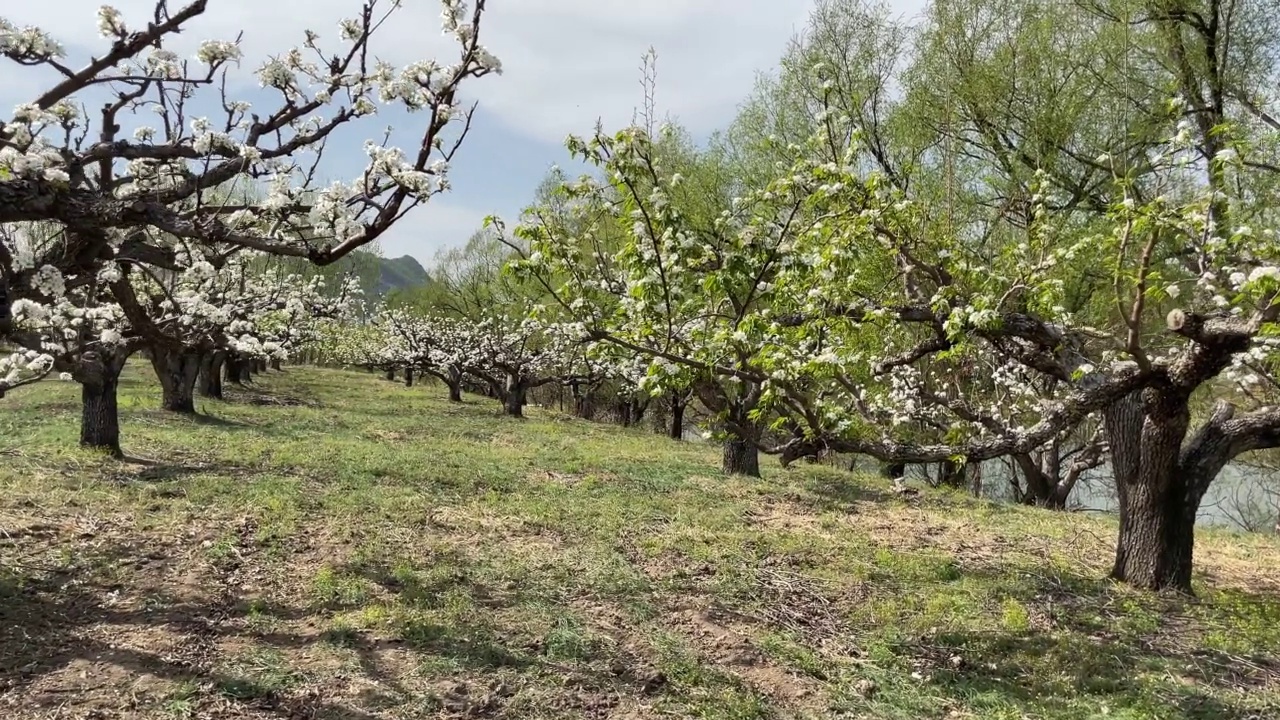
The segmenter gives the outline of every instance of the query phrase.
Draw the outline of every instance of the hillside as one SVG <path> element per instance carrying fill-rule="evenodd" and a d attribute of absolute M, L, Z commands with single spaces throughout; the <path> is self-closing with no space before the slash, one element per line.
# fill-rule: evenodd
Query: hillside
<path fill-rule="evenodd" d="M 379 295 L 383 295 L 394 289 L 407 289 L 417 287 L 430 282 L 430 275 L 416 259 L 408 255 L 397 258 L 379 258 L 379 273 L 375 291 Z"/>
<path fill-rule="evenodd" d="M 303 367 L 270 374 L 191 419 L 161 412 L 151 370 L 135 362 L 120 392 L 127 462 L 105 460 L 77 450 L 78 388 L 73 383 L 49 382 L 15 391 L 0 406 L 0 699 L 7 718 L 646 718 L 897 718 L 1235 720 L 1280 716 L 1280 545 L 1274 537 L 1208 531 L 1197 536 L 1198 600 L 1165 599 L 1104 582 L 1116 526 L 1106 518 L 996 505 L 944 493 L 899 499 L 877 480 L 810 465 L 785 471 L 770 464 L 762 481 L 718 474 L 719 449 L 531 410 L 525 422 L 505 418 L 485 399 L 450 406 L 437 386 L 407 388 L 368 374 Z"/>

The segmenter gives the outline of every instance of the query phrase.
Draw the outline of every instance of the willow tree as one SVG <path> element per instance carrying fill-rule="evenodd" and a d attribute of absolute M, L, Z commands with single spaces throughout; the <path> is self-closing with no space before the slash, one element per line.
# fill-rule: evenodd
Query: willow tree
<path fill-rule="evenodd" d="M 821 332 L 847 345 L 822 371 L 836 379 L 817 392 L 800 382 L 819 373 L 808 356 L 779 354 L 777 363 L 798 379 L 778 392 L 806 424 L 808 437 L 783 450 L 784 458 L 826 447 L 915 463 L 960 456 L 972 460 L 1031 452 L 1092 412 L 1103 414 L 1122 518 L 1112 576 L 1148 588 L 1190 590 L 1195 515 L 1205 491 L 1231 457 L 1280 442 L 1273 394 L 1267 391 L 1277 312 L 1275 217 L 1265 198 L 1272 189 L 1276 124 L 1267 111 L 1272 36 L 1255 31 L 1271 17 L 1262 3 L 1139 3 L 1089 7 L 1028 5 L 1007 22 L 992 22 L 996 4 L 938 2 L 920 40 L 923 51 L 904 75 L 908 116 L 935 119 L 936 146 L 923 156 L 949 193 L 982 201 L 957 203 L 920 182 L 904 183 L 886 170 L 866 174 L 855 161 L 818 168 L 825 190 L 816 205 L 831 218 L 825 233 L 806 238 L 809 265 L 831 267 L 827 274 L 796 278 L 796 293 L 822 298 L 798 309 L 790 321 L 801 339 Z M 935 391 L 956 364 L 996 363 L 1025 376 L 1022 404 L 999 403 L 979 385 L 946 396 Z M 882 418 L 909 419 L 912 414 L 949 428 L 948 433 L 922 437 L 886 431 Z M 1001 42 L 1021 22 L 1031 22 L 1047 52 L 1029 55 Z M 1100 30 L 1085 37 L 1112 40 L 1083 56 L 1064 47 L 1075 27 Z M 1069 31 L 1052 37 L 1033 23 L 1039 11 Z M 1061 390 L 1056 397 L 1037 397 L 1036 384 L 1051 379 Z M 1074 312 L 1068 297 L 1083 286 L 1091 297 Z M 859 135 L 846 114 L 828 121 Z"/>
<path fill-rule="evenodd" d="M 656 162 L 655 139 L 637 128 L 570 145 L 603 168 L 603 176 L 628 202 L 617 215 L 630 233 L 622 251 L 609 255 L 613 278 L 600 277 L 575 243 L 535 224 L 522 229 L 531 244 L 526 269 L 552 264 L 568 306 L 599 291 L 619 295 L 622 309 L 596 330 L 599 337 L 650 356 L 655 378 L 674 366 L 753 389 L 754 420 L 773 416 L 792 440 L 773 444 L 764 432 L 753 438 L 786 461 L 826 451 L 864 453 L 891 462 L 977 461 L 1038 453 L 1088 418 L 1102 414 L 1119 491 L 1121 522 L 1113 576 L 1145 588 L 1190 590 L 1195 513 L 1204 490 L 1232 456 L 1280 442 L 1280 413 L 1266 388 L 1277 312 L 1277 246 L 1268 198 L 1275 134 L 1264 85 L 1238 79 L 1274 76 L 1260 61 L 1271 56 L 1241 21 L 1259 15 L 1258 4 L 1121 5 L 1108 9 L 1030 2 L 1011 6 L 974 1 L 936 4 L 915 39 L 914 54 L 886 82 L 837 83 L 830 62 L 809 65 L 816 107 L 804 142 L 762 136 L 763 149 L 777 148 L 769 178 L 728 184 L 738 192 L 709 231 L 690 223 L 674 196 L 684 179 L 672 165 Z M 897 99 L 845 97 L 866 88 L 900 87 Z M 1191 417 L 1205 394 L 1220 400 L 1193 428 Z M 668 326 L 699 340 L 696 348 L 674 344 Z M 564 191 L 589 197 L 600 185 L 585 182 Z M 751 303 L 733 302 L 727 290 L 747 288 Z"/>

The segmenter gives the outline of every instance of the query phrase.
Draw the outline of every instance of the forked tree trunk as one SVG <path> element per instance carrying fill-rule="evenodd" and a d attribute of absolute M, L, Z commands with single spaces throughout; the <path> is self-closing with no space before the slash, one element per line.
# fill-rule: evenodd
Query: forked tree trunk
<path fill-rule="evenodd" d="M 221 400 L 223 399 L 222 384 L 222 371 L 226 356 L 225 352 L 215 352 L 207 355 L 202 358 L 197 384 L 198 391 L 201 396 Z"/>
<path fill-rule="evenodd" d="M 1057 452 L 1053 447 L 1045 450 L 1045 456 L 1040 463 L 1029 453 L 1014 454 L 1013 459 L 1023 478 L 1024 486 L 1018 499 L 1022 504 L 1057 510 L 1065 509 L 1070 494 L 1075 484 L 1075 476 L 1060 480 L 1060 464 L 1047 455 Z"/>
<path fill-rule="evenodd" d="M 119 378 L 127 357 L 114 357 L 109 354 L 104 355 L 94 352 L 87 352 L 82 357 L 72 376 L 82 385 L 82 409 L 80 435 L 80 446 L 108 451 L 113 457 L 122 457 L 119 432 L 118 401 L 117 397 Z"/>
<path fill-rule="evenodd" d="M 185 413 L 195 413 L 194 390 L 202 359 L 200 353 L 188 348 L 174 349 L 156 346 L 151 348 L 151 360 L 162 387 L 162 407 L 166 410 Z"/>

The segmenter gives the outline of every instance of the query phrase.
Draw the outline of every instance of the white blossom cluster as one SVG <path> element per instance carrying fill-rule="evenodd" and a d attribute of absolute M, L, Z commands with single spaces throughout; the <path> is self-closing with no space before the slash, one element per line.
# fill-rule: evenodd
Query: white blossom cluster
<path fill-rule="evenodd" d="M 307 31 L 301 45 L 272 55 L 254 68 L 258 80 L 278 97 L 275 108 L 228 96 L 227 71 L 245 59 L 237 40 L 201 40 L 191 57 L 175 51 L 171 40 L 205 9 L 201 3 L 169 9 L 164 24 L 129 18 L 109 4 L 97 9 L 97 29 L 105 41 L 88 61 L 89 70 L 54 85 L 0 119 L 0 182 L 13 202 L 0 209 L 0 275 L 4 280 L 4 313 L 0 314 L 0 347 L 6 348 L 0 390 L 44 373 L 91 343 L 124 339 L 130 331 L 118 309 L 125 299 L 112 297 L 125 277 L 134 297 L 127 304 L 172 341 L 196 347 L 223 348 L 248 356 L 280 358 L 315 339 L 317 324 L 343 316 L 360 301 L 348 288 L 324 288 L 315 278 L 247 269 L 256 254 L 289 255 L 329 263 L 369 242 L 416 205 L 449 190 L 449 160 L 462 138 L 446 143 L 449 127 L 467 123 L 469 111 L 455 99 L 462 82 L 501 71 L 501 63 L 478 41 L 481 6 L 456 0 L 442 0 L 442 31 L 456 42 L 456 60 L 423 59 L 398 68 L 373 59 L 373 33 L 393 20 L 401 0 L 373 0 L 359 19 L 343 21 L 334 33 L 341 49 L 322 48 L 320 32 Z M 394 105 L 414 112 L 422 140 L 407 151 L 370 141 L 367 166 L 353 178 L 316 188 L 326 142 L 339 127 L 358 125 Z M 0 54 L 24 66 L 60 69 L 67 51 L 49 33 L 0 18 Z M 104 89 L 115 96 L 101 117 L 82 115 L 93 89 Z M 101 233 L 67 233 L 70 226 L 103 228 Z M 386 128 L 370 126 L 365 137 L 386 138 Z M 8 229 L 28 225 L 41 228 L 38 242 L 25 230 Z M 121 125 L 134 126 L 131 138 L 120 135 Z M 67 212 L 82 213 L 71 224 Z"/>

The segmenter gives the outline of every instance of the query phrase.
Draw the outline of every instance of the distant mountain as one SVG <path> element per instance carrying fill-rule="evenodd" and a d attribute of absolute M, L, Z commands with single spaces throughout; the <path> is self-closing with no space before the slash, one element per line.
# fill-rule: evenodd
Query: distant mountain
<path fill-rule="evenodd" d="M 424 285 L 431 281 L 430 275 L 416 259 L 408 255 L 397 258 L 379 258 L 379 275 L 375 293 L 382 295 L 394 289 L 407 289 Z"/>

